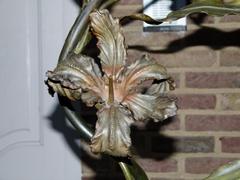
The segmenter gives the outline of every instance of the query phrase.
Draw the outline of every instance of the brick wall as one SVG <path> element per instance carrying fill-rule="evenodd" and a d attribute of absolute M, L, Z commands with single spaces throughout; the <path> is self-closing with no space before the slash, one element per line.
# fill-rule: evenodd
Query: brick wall
<path fill-rule="evenodd" d="M 240 42 L 239 37 L 240 21 L 240 17 L 234 16 L 219 18 L 199 16 L 192 16 L 188 21 L 188 32 L 166 33 L 156 33 L 142 32 L 142 22 L 134 22 L 125 26 L 124 30 L 127 43 L 129 47 L 128 54 L 129 59 L 133 60 L 145 53 L 149 53 L 160 63 L 166 66 L 170 74 L 172 74 L 177 84 L 177 88 L 172 94 L 178 98 L 179 111 L 177 116 L 162 123 L 157 123 L 149 122 L 146 128 L 140 127 L 132 127 L 132 138 L 137 160 L 146 171 L 151 180 L 200 179 L 207 176 L 210 172 L 219 166 L 240 157 L 240 66 Z M 117 165 L 112 163 L 108 158 L 95 161 L 90 158 L 83 161 L 84 165 L 83 172 L 85 179 L 96 179 L 96 177 L 104 179 L 108 177 L 118 177 L 120 171 Z M 112 11 L 114 15 L 118 17 L 136 12 L 142 8 L 142 0 L 122 0 L 121 3 L 113 7 Z M 195 23 L 199 20 L 204 21 L 200 24 L 206 28 L 201 28 Z"/>

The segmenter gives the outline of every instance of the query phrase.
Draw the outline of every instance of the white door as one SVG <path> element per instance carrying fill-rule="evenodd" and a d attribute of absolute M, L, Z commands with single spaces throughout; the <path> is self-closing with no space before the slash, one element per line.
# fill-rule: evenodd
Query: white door
<path fill-rule="evenodd" d="M 47 88 L 44 84 L 45 72 L 50 69 L 53 69 L 56 64 L 59 53 L 68 30 L 75 18 L 78 12 L 78 6 L 71 0 L 0 0 L 0 180 L 81 180 L 81 167 L 79 158 L 73 152 L 66 139 L 72 138 L 66 130 L 64 122 L 57 108 L 58 103 L 56 98 L 52 98 L 48 93 Z"/>

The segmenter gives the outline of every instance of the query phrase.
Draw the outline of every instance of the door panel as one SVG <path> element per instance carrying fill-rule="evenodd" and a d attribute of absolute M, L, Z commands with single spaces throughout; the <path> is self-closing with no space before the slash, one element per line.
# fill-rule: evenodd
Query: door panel
<path fill-rule="evenodd" d="M 0 81 L 1 85 L 0 92 L 0 112 L 1 116 L 0 125 L 0 180 L 52 180 L 56 179 L 61 180 L 76 180 L 81 178 L 81 167 L 80 163 L 66 143 L 63 135 L 59 132 L 53 129 L 49 117 L 55 110 L 58 102 L 48 94 L 47 87 L 44 86 L 45 73 L 48 69 L 53 69 L 56 64 L 59 53 L 66 35 L 66 29 L 69 29 L 70 24 L 65 23 L 66 20 L 73 22 L 76 15 L 78 7 L 70 0 L 21 0 L 0 0 L 0 67 Z"/>
<path fill-rule="evenodd" d="M 0 144 L 0 152 L 19 144 L 33 143 L 34 144 L 40 144 L 41 140 L 40 130 L 41 128 L 38 109 L 39 105 L 39 68 L 38 61 L 39 63 L 38 48 L 38 19 L 36 2 L 29 0 L 24 0 L 16 6 L 13 6 L 14 2 L 8 0 L 0 1 L 0 10 L 1 14 L 0 19 L 1 25 L 0 34 L 1 38 L 0 45 L 0 49 L 1 69 L 0 74 L 1 92 L 0 96 L 1 102 L 1 113 Z"/>

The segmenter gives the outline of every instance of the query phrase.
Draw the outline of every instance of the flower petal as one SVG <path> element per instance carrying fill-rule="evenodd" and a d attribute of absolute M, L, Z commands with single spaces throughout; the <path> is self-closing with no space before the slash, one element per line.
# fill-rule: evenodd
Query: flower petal
<path fill-rule="evenodd" d="M 117 105 L 112 105 L 108 107 L 106 107 L 106 106 L 101 109 L 100 110 L 97 115 L 98 115 L 98 120 L 96 124 L 96 129 L 95 134 L 92 139 L 91 148 L 92 152 L 97 153 L 103 152 L 114 156 L 125 156 L 129 155 L 129 147 L 131 146 L 130 131 L 130 124 L 133 123 L 133 119 L 131 117 L 131 113 L 125 108 L 121 106 Z"/>
<path fill-rule="evenodd" d="M 147 89 L 146 94 L 151 95 L 158 96 L 160 94 L 165 94 L 171 90 L 174 90 L 175 88 L 175 84 L 173 79 L 169 78 L 169 79 L 162 81 L 164 82 L 156 83 L 153 84 Z"/>
<path fill-rule="evenodd" d="M 156 99 L 152 115 L 151 114 L 151 118 L 155 121 L 161 121 L 173 116 L 175 116 L 177 111 L 177 107 L 175 103 L 175 100 L 170 98 L 166 96 L 160 96 Z"/>
<path fill-rule="evenodd" d="M 98 96 L 96 96 L 96 94 L 92 91 L 88 90 L 90 91 L 84 92 L 81 94 L 81 100 L 89 107 L 91 107 L 95 105 L 96 103 L 97 102 L 102 101 L 102 99 L 100 100 Z"/>
<path fill-rule="evenodd" d="M 133 113 L 136 120 L 143 120 L 148 119 L 150 118 L 155 120 L 156 121 L 161 121 L 166 119 L 169 117 L 176 115 L 176 111 L 177 109 L 175 103 L 175 101 L 165 96 L 158 96 L 158 97 L 145 94 L 133 94 L 126 97 L 122 104 L 127 106 Z"/>
<path fill-rule="evenodd" d="M 52 80 L 47 80 L 46 83 L 49 88 L 49 93 L 53 96 L 54 93 L 56 92 L 62 96 L 68 97 L 69 99 L 73 101 L 78 100 L 81 98 L 81 94 L 82 90 L 80 89 L 72 90 L 68 88 L 62 87 L 60 83 L 54 82 L 50 81 Z"/>
<path fill-rule="evenodd" d="M 165 68 L 161 65 L 156 63 L 157 62 L 153 59 L 151 59 L 147 56 L 149 55 L 145 55 L 139 60 L 138 60 L 134 63 L 128 67 L 126 68 L 125 72 L 123 72 L 122 80 L 123 82 L 122 83 L 123 91 L 128 92 L 133 89 L 136 90 L 136 87 L 142 82 L 146 80 L 155 80 L 153 79 L 159 80 L 168 79 L 169 77 Z"/>
<path fill-rule="evenodd" d="M 104 72 L 109 76 L 111 75 L 115 77 L 123 67 L 125 65 L 126 57 L 126 49 L 124 41 L 124 37 L 122 31 L 122 30 L 119 24 L 119 19 L 113 19 L 113 18 L 109 13 L 109 11 L 105 9 L 105 10 L 98 11 L 94 11 L 94 12 L 90 14 L 91 25 L 93 32 L 96 36 L 98 40 L 98 46 L 101 52 L 99 57 L 101 60 L 102 67 Z"/>
<path fill-rule="evenodd" d="M 76 99 L 74 100 L 80 99 L 80 95 L 83 89 L 84 90 L 86 91 L 90 90 L 94 93 L 91 94 L 94 95 L 98 97 L 100 96 L 104 88 L 104 83 L 101 76 L 101 72 L 98 66 L 94 61 L 93 59 L 87 56 L 81 55 L 72 55 L 65 60 L 58 64 L 58 65 L 54 71 L 48 71 L 47 75 L 48 79 L 47 84 L 55 91 L 61 95 L 69 97 L 73 96 L 72 100 Z"/>
<path fill-rule="evenodd" d="M 136 120 L 144 120 L 148 118 L 152 113 L 154 106 L 153 102 L 155 102 L 156 98 L 156 97 L 148 95 L 138 94 L 134 94 L 126 97 L 122 104 L 127 106 L 133 113 Z"/>

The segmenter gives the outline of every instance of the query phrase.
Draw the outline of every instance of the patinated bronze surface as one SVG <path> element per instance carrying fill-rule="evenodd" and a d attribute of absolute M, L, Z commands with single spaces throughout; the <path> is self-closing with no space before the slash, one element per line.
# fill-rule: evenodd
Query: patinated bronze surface
<path fill-rule="evenodd" d="M 107 10 L 93 11 L 90 16 L 90 20 L 92 32 L 98 39 L 98 47 L 101 51 L 99 56 L 102 69 L 96 64 L 93 58 L 83 55 L 70 54 L 66 59 L 59 63 L 55 70 L 47 72 L 48 78 L 47 84 L 56 92 L 63 96 L 65 96 L 72 100 L 81 100 L 89 106 L 97 106 L 99 110 L 97 111 L 98 120 L 96 124 L 96 130 L 91 142 L 91 148 L 92 152 L 97 153 L 103 152 L 115 156 L 125 156 L 130 155 L 129 149 L 131 145 L 130 132 L 130 125 L 135 121 L 145 121 L 152 118 L 156 121 L 161 121 L 176 114 L 176 109 L 175 101 L 166 96 L 167 91 L 174 89 L 174 84 L 167 72 L 165 68 L 147 55 L 143 56 L 130 65 L 126 66 L 126 47 L 124 42 L 124 38 L 121 27 L 119 24 L 119 19 L 114 19 Z M 158 80 L 158 83 L 148 83 L 143 86 L 143 82 L 148 80 Z"/>

